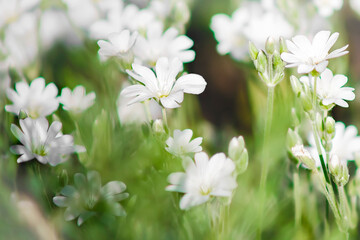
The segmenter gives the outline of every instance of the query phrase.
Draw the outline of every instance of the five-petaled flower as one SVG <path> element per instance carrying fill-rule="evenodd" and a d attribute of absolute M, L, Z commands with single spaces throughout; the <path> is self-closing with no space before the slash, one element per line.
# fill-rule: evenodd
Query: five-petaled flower
<path fill-rule="evenodd" d="M 61 132 L 62 124 L 55 120 L 50 126 L 46 118 L 40 118 L 35 119 L 27 118 L 20 121 L 21 129 L 12 123 L 11 130 L 14 135 L 23 145 L 16 145 L 11 147 L 11 149 L 14 153 L 22 155 L 17 160 L 18 163 L 29 161 L 35 158 L 41 163 L 45 164 L 48 163 L 53 166 L 54 166 L 67 160 L 68 155 L 76 151 L 76 147 L 74 146 L 73 137 L 70 135 L 63 135 Z"/>
<path fill-rule="evenodd" d="M 187 154 L 190 153 L 194 153 L 202 151 L 202 147 L 200 145 L 202 142 L 202 137 L 194 138 L 196 139 L 191 140 L 193 133 L 194 132 L 190 129 L 186 129 L 182 131 L 178 129 L 174 130 L 173 137 L 169 137 L 166 141 L 167 146 L 166 150 L 174 155 L 178 156 L 182 156 Z"/>
<path fill-rule="evenodd" d="M 287 40 L 286 43 L 289 52 L 285 52 L 281 54 L 283 60 L 289 64 L 285 67 L 298 67 L 298 73 L 304 74 L 314 71 L 318 73 L 322 73 L 326 68 L 328 64 L 328 59 L 336 58 L 344 55 L 349 52 L 344 50 L 349 46 L 347 45 L 330 53 L 329 52 L 330 48 L 334 45 L 339 35 L 337 32 L 332 34 L 330 31 L 319 31 L 315 36 L 311 43 L 308 38 L 302 35 L 298 35 L 292 38 L 292 41 Z"/>
<path fill-rule="evenodd" d="M 130 104 L 147 100 L 152 98 L 159 102 L 165 108 L 175 108 L 180 107 L 180 103 L 183 101 L 184 93 L 195 94 L 199 94 L 203 92 L 206 86 L 206 82 L 203 77 L 197 74 L 186 74 L 177 79 L 175 78 L 183 69 L 182 63 L 179 59 L 175 58 L 171 60 L 167 58 L 160 58 L 156 64 L 155 70 L 156 74 L 149 68 L 136 64 L 132 65 L 134 71 L 127 71 L 130 76 L 137 80 L 141 84 L 136 84 L 125 88 L 122 92 L 123 95 L 133 99 L 128 103 Z"/>
<path fill-rule="evenodd" d="M 195 162 L 190 162 L 186 169 L 186 173 L 180 172 L 173 173 L 169 175 L 168 180 L 172 184 L 165 188 L 168 191 L 180 192 L 185 194 L 180 201 L 180 209 L 186 209 L 207 202 L 212 196 L 219 197 L 230 197 L 237 184 L 233 174 L 235 169 L 235 165 L 233 161 L 226 157 L 224 153 L 220 153 L 216 154 L 209 159 L 208 155 L 205 152 L 195 153 Z"/>

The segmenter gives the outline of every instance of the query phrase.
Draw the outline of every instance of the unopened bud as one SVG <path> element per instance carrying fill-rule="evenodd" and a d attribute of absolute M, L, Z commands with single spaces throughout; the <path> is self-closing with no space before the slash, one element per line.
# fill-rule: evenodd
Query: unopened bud
<path fill-rule="evenodd" d="M 292 75 L 290 78 L 290 80 L 291 86 L 293 90 L 297 97 L 298 95 L 299 97 L 300 92 L 301 94 L 302 88 L 301 84 L 300 82 L 297 77 L 296 77 Z"/>
<path fill-rule="evenodd" d="M 267 62 L 267 58 L 264 52 L 262 51 L 260 51 L 257 58 L 257 68 L 259 69 L 257 69 L 260 73 L 264 73 L 266 70 Z"/>
<path fill-rule="evenodd" d="M 280 54 L 284 52 L 287 52 L 287 48 L 285 40 L 283 37 L 280 37 L 279 40 L 279 46 Z"/>
<path fill-rule="evenodd" d="M 21 110 L 20 111 L 18 117 L 20 119 L 24 119 L 28 117 L 28 115 L 25 111 Z"/>
<path fill-rule="evenodd" d="M 267 38 L 265 45 L 265 49 L 268 54 L 272 55 L 274 53 L 275 49 L 275 41 L 271 36 Z"/>
<path fill-rule="evenodd" d="M 300 98 L 304 109 L 306 112 L 310 112 L 312 109 L 313 108 L 312 101 L 311 97 L 307 94 L 303 92 L 300 93 Z"/>
<path fill-rule="evenodd" d="M 254 61 L 257 59 L 259 52 L 259 51 L 254 44 L 250 41 L 249 44 L 249 51 L 251 59 Z"/>
<path fill-rule="evenodd" d="M 245 144 L 244 140 L 242 136 L 240 136 L 237 138 L 235 137 L 231 139 L 231 140 L 228 147 L 228 154 L 231 159 L 235 161 L 236 160 L 240 158 L 245 146 Z"/>
<path fill-rule="evenodd" d="M 296 109 L 294 108 L 291 109 L 292 123 L 294 127 L 295 127 L 300 125 L 300 121 L 296 113 Z"/>
<path fill-rule="evenodd" d="M 235 138 L 237 137 L 232 138 L 229 144 L 228 150 L 228 154 L 230 158 L 231 159 L 235 162 L 237 175 L 242 173 L 247 169 L 248 163 L 248 153 L 246 148 L 245 147 L 244 137 L 240 136 L 239 137 Z"/>
<path fill-rule="evenodd" d="M 346 162 L 339 159 L 340 158 L 336 155 L 332 155 L 330 159 L 329 166 L 329 170 L 332 176 L 335 183 L 340 186 L 343 186 L 348 182 L 349 178 L 349 171 Z"/>
<path fill-rule="evenodd" d="M 304 147 L 302 144 L 298 144 L 291 148 L 291 151 L 294 156 L 303 164 L 308 168 L 312 170 L 313 170 L 316 168 L 315 161 L 310 154 Z"/>
<path fill-rule="evenodd" d="M 297 145 L 301 145 L 302 143 L 301 136 L 300 138 L 299 134 L 290 128 L 289 128 L 287 133 L 286 142 L 287 147 L 290 152 L 292 148 Z"/>
<path fill-rule="evenodd" d="M 163 122 L 161 119 L 157 119 L 153 122 L 152 127 L 153 131 L 156 133 L 165 133 L 165 130 Z"/>
<path fill-rule="evenodd" d="M 273 56 L 273 62 L 275 70 L 275 73 L 279 73 L 284 72 L 284 70 L 285 64 L 281 58 L 280 53 L 276 50 L 275 49 Z"/>
<path fill-rule="evenodd" d="M 335 122 L 334 118 L 333 118 L 330 116 L 329 115 L 326 119 L 325 124 L 325 129 L 328 134 L 335 134 Z"/>

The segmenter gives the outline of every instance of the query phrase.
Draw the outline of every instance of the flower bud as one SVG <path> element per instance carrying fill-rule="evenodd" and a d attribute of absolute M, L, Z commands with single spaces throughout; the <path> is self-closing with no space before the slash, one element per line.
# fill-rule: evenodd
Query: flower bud
<path fill-rule="evenodd" d="M 250 56 L 253 61 L 257 60 L 257 59 L 259 52 L 259 51 L 254 44 L 250 41 L 249 44 L 249 50 Z"/>
<path fill-rule="evenodd" d="M 231 159 L 235 161 L 241 157 L 241 153 L 242 154 L 245 147 L 245 143 L 243 138 L 244 137 L 240 136 L 237 138 L 235 137 L 231 139 L 231 140 L 228 147 L 228 154 Z"/>
<path fill-rule="evenodd" d="M 290 128 L 289 128 L 287 133 L 286 142 L 287 147 L 290 152 L 292 148 L 297 145 L 301 145 L 302 143 L 301 136 L 300 138 L 299 134 Z"/>
<path fill-rule="evenodd" d="M 338 156 L 334 154 L 334 155 L 331 156 L 329 164 L 329 170 L 332 176 L 335 183 L 340 186 L 343 186 L 348 182 L 349 178 L 349 171 L 347 165 L 345 161 L 341 161 Z"/>
<path fill-rule="evenodd" d="M 325 127 L 326 133 L 332 135 L 330 134 L 335 134 L 335 120 L 330 116 L 328 116 L 325 121 Z"/>
<path fill-rule="evenodd" d="M 228 149 L 228 154 L 230 158 L 231 159 L 235 162 L 236 166 L 236 170 L 237 174 L 241 174 L 242 173 L 247 169 L 248 163 L 248 153 L 246 148 L 245 147 L 244 137 L 240 136 L 237 138 L 235 137 L 230 141 Z"/>
<path fill-rule="evenodd" d="M 291 150 L 292 154 L 303 164 L 308 168 L 311 170 L 313 170 L 316 168 L 315 161 L 310 154 L 304 147 L 302 144 L 298 144 L 291 148 Z"/>
<path fill-rule="evenodd" d="M 25 111 L 21 110 L 20 111 L 18 116 L 19 120 L 22 119 L 24 119 L 28 117 L 28 115 Z"/>
<path fill-rule="evenodd" d="M 311 96 L 310 95 L 303 92 L 300 93 L 300 98 L 304 109 L 306 112 L 310 112 L 312 109 L 313 108 Z"/>
<path fill-rule="evenodd" d="M 300 125 L 300 121 L 296 113 L 296 109 L 294 108 L 292 108 L 291 111 L 292 121 L 292 125 L 295 127 Z"/>
<path fill-rule="evenodd" d="M 265 45 L 265 49 L 268 54 L 271 55 L 274 53 L 275 49 L 275 41 L 271 36 L 267 38 Z"/>
<path fill-rule="evenodd" d="M 297 77 L 296 77 L 292 75 L 290 78 L 290 80 L 291 86 L 294 92 L 298 97 L 300 93 L 301 93 L 302 89 L 301 83 L 300 82 Z"/>
<path fill-rule="evenodd" d="M 279 46 L 280 54 L 284 53 L 282 52 L 287 52 L 287 48 L 285 40 L 283 37 L 280 37 L 279 40 Z"/>
<path fill-rule="evenodd" d="M 267 58 L 264 52 L 262 51 L 260 51 L 257 57 L 257 70 L 261 73 L 265 73 L 267 64 Z"/>
<path fill-rule="evenodd" d="M 162 119 L 157 119 L 153 122 L 152 127 L 153 131 L 156 133 L 165 133 L 165 130 L 164 125 Z"/>
<path fill-rule="evenodd" d="M 284 72 L 284 70 L 285 64 L 281 58 L 281 57 L 280 53 L 276 50 L 275 49 L 273 56 L 273 62 L 275 70 L 275 73 L 280 73 Z"/>

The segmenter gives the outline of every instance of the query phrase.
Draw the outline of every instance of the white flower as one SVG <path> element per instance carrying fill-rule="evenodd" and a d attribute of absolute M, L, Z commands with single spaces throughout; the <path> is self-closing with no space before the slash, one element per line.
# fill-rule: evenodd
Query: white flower
<path fill-rule="evenodd" d="M 177 79 L 176 76 L 183 70 L 183 66 L 180 60 L 176 58 L 171 60 L 165 58 L 161 58 L 157 61 L 155 70 L 156 74 L 150 69 L 141 65 L 133 64 L 133 71 L 127 71 L 129 75 L 141 83 L 142 84 L 136 84 L 125 88 L 122 92 L 124 96 L 132 98 L 129 104 L 140 102 L 153 98 L 162 104 L 163 107 L 168 108 L 175 108 L 180 107 L 180 103 L 183 101 L 184 93 L 195 94 L 199 94 L 204 91 L 206 84 L 205 80 L 199 74 L 186 74 Z"/>
<path fill-rule="evenodd" d="M 330 155 L 337 155 L 341 161 L 351 161 L 355 159 L 355 154 L 360 152 L 360 136 L 358 136 L 358 130 L 354 125 L 350 125 L 346 127 L 343 122 L 336 122 L 335 127 L 335 135 L 332 141 L 332 147 Z M 308 138 L 310 145 L 308 149 L 311 154 L 316 161 L 316 164 L 319 168 L 320 164 L 321 166 L 320 161 L 316 147 L 313 134 L 310 134 Z M 325 157 L 325 151 L 322 147 L 322 153 Z"/>
<path fill-rule="evenodd" d="M 231 159 L 227 158 L 224 153 L 220 153 L 216 154 L 209 159 L 208 155 L 205 152 L 195 153 L 195 163 L 191 161 L 186 169 L 186 173 L 180 172 L 169 174 L 168 181 L 172 184 L 165 188 L 168 191 L 180 192 L 185 194 L 180 201 L 180 209 L 186 209 L 207 202 L 211 196 L 220 197 L 227 197 L 231 196 L 233 190 L 236 188 L 237 184 L 235 179 L 232 174 L 235 168 L 235 165 Z"/>
<path fill-rule="evenodd" d="M 338 105 L 342 107 L 349 107 L 348 103 L 343 100 L 351 101 L 355 99 L 354 88 L 348 87 L 343 87 L 346 83 L 348 79 L 345 75 L 338 74 L 334 76 L 330 69 L 326 69 L 321 73 L 320 78 L 317 79 L 317 87 L 316 91 L 321 104 L 329 108 L 331 108 L 334 104 Z M 311 87 L 309 77 L 303 75 L 299 80 L 311 88 L 313 87 L 313 77 L 311 83 Z"/>
<path fill-rule="evenodd" d="M 328 64 L 328 59 L 336 58 L 344 55 L 349 52 L 344 50 L 349 46 L 347 45 L 339 49 L 335 50 L 329 54 L 329 51 L 336 41 L 338 39 L 339 33 L 334 33 L 330 35 L 330 31 L 319 31 L 315 36 L 311 43 L 308 38 L 302 35 L 298 35 L 292 38 L 292 41 L 287 40 L 286 42 L 289 53 L 285 52 L 280 55 L 284 61 L 288 63 L 287 67 L 298 67 L 298 73 L 304 74 L 305 73 L 309 73 L 314 70 L 319 73 L 323 72 L 326 68 Z"/>
<path fill-rule="evenodd" d="M 328 17 L 332 15 L 333 14 L 335 10 L 340 10 L 343 4 L 343 0 L 314 0 L 314 3 L 316 6 L 320 15 L 324 17 Z"/>
<path fill-rule="evenodd" d="M 16 92 L 12 89 L 7 89 L 7 97 L 14 103 L 11 105 L 6 105 L 5 108 L 6 111 L 11 112 L 18 115 L 21 110 L 27 113 L 32 118 L 44 117 L 51 114 L 58 109 L 59 103 L 57 98 L 58 90 L 54 83 L 51 83 L 45 86 L 45 78 L 36 78 L 31 82 L 30 86 L 25 82 L 19 82 L 15 84 Z"/>
<path fill-rule="evenodd" d="M 90 93 L 86 95 L 86 91 L 84 87 L 80 85 L 76 87 L 75 87 L 73 91 L 72 91 L 68 88 L 63 88 L 60 97 L 58 97 L 59 101 L 63 106 L 63 109 L 72 112 L 76 114 L 80 113 L 84 111 L 93 105 L 95 100 L 96 96 L 94 92 L 90 92 Z"/>
<path fill-rule="evenodd" d="M 153 66 L 157 60 L 161 57 L 174 58 L 179 58 L 183 62 L 189 62 L 193 61 L 195 57 L 195 53 L 193 50 L 189 50 L 193 45 L 193 41 L 188 37 L 184 35 L 179 35 L 178 30 L 174 28 L 170 28 L 163 32 L 163 26 L 161 22 L 155 22 L 149 26 L 148 25 L 146 37 L 139 35 L 134 48 L 134 52 L 137 59 L 143 63 L 148 65 Z"/>
<path fill-rule="evenodd" d="M 212 17 L 210 27 L 214 33 L 216 40 L 218 41 L 217 50 L 220 54 L 224 55 L 230 53 L 232 57 L 238 60 L 244 60 L 248 55 L 248 42 L 251 41 L 259 48 L 263 48 L 268 37 L 271 36 L 275 39 L 281 36 L 288 37 L 293 34 L 293 28 L 283 16 L 284 15 L 274 7 L 268 7 L 266 3 L 247 3 L 242 6 L 233 13 L 231 17 L 225 14 L 217 14 Z"/>
<path fill-rule="evenodd" d="M 98 44 L 100 48 L 98 52 L 100 56 L 104 57 L 105 59 L 111 57 L 117 57 L 126 61 L 130 61 L 133 56 L 131 52 L 131 50 L 135 43 L 137 36 L 137 32 L 132 33 L 128 30 L 124 30 L 122 31 L 117 33 L 113 33 L 108 36 L 109 41 L 100 40 L 99 39 Z"/>
<path fill-rule="evenodd" d="M 61 132 L 62 124 L 56 120 L 49 126 L 47 119 L 42 117 L 37 119 L 27 118 L 23 120 L 20 120 L 21 129 L 12 123 L 11 130 L 14 135 L 23 145 L 16 145 L 11 147 L 11 149 L 14 153 L 22 155 L 17 160 L 18 163 L 29 161 L 35 158 L 41 163 L 44 164 L 48 163 L 53 166 L 54 166 L 66 160 L 68 155 L 76 151 L 73 142 L 73 137 L 69 135 L 62 135 Z"/>
<path fill-rule="evenodd" d="M 320 99 L 322 104 L 326 106 L 333 104 L 338 105 L 342 107 L 349 107 L 348 103 L 343 100 L 351 101 L 355 99 L 354 88 L 348 87 L 343 87 L 346 83 L 348 79 L 345 75 L 338 74 L 334 76 L 331 70 L 326 69 L 321 75 L 317 83 L 317 94 Z"/>
<path fill-rule="evenodd" d="M 193 135 L 193 131 L 190 129 L 186 129 L 182 131 L 177 129 L 173 131 L 173 137 L 169 137 L 166 141 L 167 146 L 166 149 L 169 152 L 174 155 L 179 156 L 185 155 L 189 153 L 194 153 L 202 151 L 202 147 L 200 145 L 202 142 L 203 138 L 201 137 L 196 138 L 192 140 L 191 139 Z"/>
<path fill-rule="evenodd" d="M 356 0 L 350 0 L 350 5 L 351 9 L 355 11 L 356 13 L 360 15 L 360 1 Z"/>

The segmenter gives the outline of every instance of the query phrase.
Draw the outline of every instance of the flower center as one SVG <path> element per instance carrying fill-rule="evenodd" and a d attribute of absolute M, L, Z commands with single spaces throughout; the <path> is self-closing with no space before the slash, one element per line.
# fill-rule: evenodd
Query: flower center
<path fill-rule="evenodd" d="M 199 191 L 200 189 L 200 194 L 204 196 L 206 196 L 210 194 L 212 190 L 212 188 L 208 186 L 204 185 L 201 185 Z"/>

